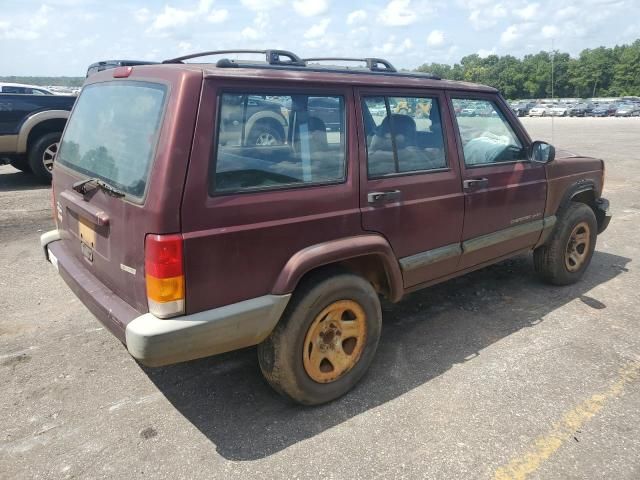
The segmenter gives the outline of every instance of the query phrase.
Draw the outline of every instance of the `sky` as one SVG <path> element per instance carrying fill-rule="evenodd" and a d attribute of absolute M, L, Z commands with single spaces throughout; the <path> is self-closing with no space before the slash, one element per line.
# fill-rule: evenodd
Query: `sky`
<path fill-rule="evenodd" d="M 199 51 L 236 48 L 247 49 L 277 48 L 291 50 L 301 56 L 373 56 L 386 58 L 398 68 L 412 68 L 429 62 L 454 63 L 466 55 L 476 53 L 482 56 L 493 54 L 521 56 L 553 48 L 575 55 L 585 48 L 629 43 L 640 37 L 640 0 L 370 0 L 366 1 L 326 0 L 107 0 L 0 0 L 0 75 L 83 76 L 89 64 L 99 60 L 112 59 L 161 60 Z"/>

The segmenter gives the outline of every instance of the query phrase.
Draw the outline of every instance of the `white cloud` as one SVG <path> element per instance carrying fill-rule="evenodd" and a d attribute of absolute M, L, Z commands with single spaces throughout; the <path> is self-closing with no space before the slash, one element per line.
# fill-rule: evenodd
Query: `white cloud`
<path fill-rule="evenodd" d="M 137 22 L 142 23 L 146 23 L 150 18 L 151 13 L 149 9 L 145 7 L 146 8 L 141 8 L 136 10 L 134 13 L 134 18 Z"/>
<path fill-rule="evenodd" d="M 251 27 L 245 27 L 241 32 L 241 36 L 246 39 L 251 40 L 255 40 L 257 39 L 261 36 L 259 32 L 255 29 Z"/>
<path fill-rule="evenodd" d="M 182 53 L 193 50 L 192 49 L 192 47 L 191 43 L 184 41 L 182 41 L 178 43 L 178 48 L 181 52 Z"/>
<path fill-rule="evenodd" d="M 324 13 L 329 9 L 329 5 L 327 0 L 297 0 L 293 2 L 293 7 L 296 12 L 300 15 L 306 17 L 316 16 Z"/>
<path fill-rule="evenodd" d="M 538 13 L 539 7 L 540 7 L 539 3 L 532 3 L 527 5 L 523 8 L 514 10 L 515 15 L 525 20 L 531 20 L 535 18 Z"/>
<path fill-rule="evenodd" d="M 43 29 L 48 25 L 52 8 L 46 5 L 41 5 L 37 11 L 29 16 L 28 27 L 24 29 L 24 26 L 18 27 L 12 27 L 12 24 L 7 20 L 0 21 L 0 39 L 33 40 L 40 38 Z"/>
<path fill-rule="evenodd" d="M 576 7 L 572 5 L 569 5 L 569 6 L 562 8 L 556 12 L 555 17 L 559 19 L 562 19 L 574 17 L 580 14 L 581 10 Z"/>
<path fill-rule="evenodd" d="M 553 38 L 557 36 L 559 32 L 559 30 L 556 26 L 552 25 L 544 25 L 542 29 L 542 34 L 544 38 Z"/>
<path fill-rule="evenodd" d="M 484 49 L 482 49 L 478 50 L 477 54 L 482 58 L 485 58 L 491 55 L 495 55 L 496 53 L 496 49 L 495 47 L 490 50 Z"/>
<path fill-rule="evenodd" d="M 367 18 L 367 14 L 366 11 L 360 9 L 352 12 L 348 15 L 347 19 L 347 23 L 348 25 L 352 25 L 363 22 Z"/>
<path fill-rule="evenodd" d="M 197 6 L 193 10 L 176 8 L 169 5 L 165 5 L 164 10 L 156 16 L 148 31 L 161 31 L 184 26 L 194 19 L 207 15 L 213 3 L 213 0 L 200 0 Z M 211 12 L 215 19 L 216 12 Z"/>
<path fill-rule="evenodd" d="M 393 34 L 387 38 L 387 39 L 382 45 L 381 47 L 376 47 L 374 50 L 385 55 L 397 55 L 405 53 L 413 48 L 413 43 L 411 39 L 407 37 L 401 42 L 396 42 L 396 38 Z"/>
<path fill-rule="evenodd" d="M 241 0 L 242 5 L 247 8 L 254 11 L 268 11 L 273 9 L 284 4 L 284 0 Z"/>
<path fill-rule="evenodd" d="M 209 23 L 220 23 L 224 21 L 228 18 L 229 14 L 228 10 L 224 9 L 220 9 L 222 10 L 214 10 L 210 12 L 206 19 Z"/>
<path fill-rule="evenodd" d="M 442 31 L 438 30 L 434 30 L 428 35 L 427 40 L 427 45 L 433 47 L 438 47 L 443 45 L 445 41 L 444 33 Z"/>
<path fill-rule="evenodd" d="M 378 21 L 387 26 L 405 26 L 414 23 L 417 18 L 416 11 L 411 6 L 411 0 L 390 0 L 384 9 L 378 14 Z"/>
<path fill-rule="evenodd" d="M 164 30 L 170 28 L 184 26 L 194 15 L 194 13 L 190 11 L 178 9 L 169 6 L 165 6 L 164 11 L 158 15 L 157 15 L 150 28 L 150 30 Z"/>
<path fill-rule="evenodd" d="M 319 23 L 312 26 L 304 33 L 304 37 L 308 39 L 313 39 L 321 37 L 325 35 L 327 28 L 330 23 L 331 19 L 322 19 Z"/>
<path fill-rule="evenodd" d="M 502 44 L 507 45 L 511 44 L 521 36 L 517 25 L 511 25 L 501 34 L 500 41 Z"/>
<path fill-rule="evenodd" d="M 481 30 L 490 28 L 496 25 L 499 19 L 505 18 L 508 14 L 507 10 L 503 4 L 499 3 L 489 8 L 488 6 L 472 10 L 468 18 L 474 29 Z"/>

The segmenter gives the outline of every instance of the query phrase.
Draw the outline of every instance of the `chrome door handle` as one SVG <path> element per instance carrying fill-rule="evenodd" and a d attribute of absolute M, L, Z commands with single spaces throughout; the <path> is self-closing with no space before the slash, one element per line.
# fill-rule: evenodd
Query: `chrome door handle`
<path fill-rule="evenodd" d="M 471 179 L 465 180 L 463 182 L 463 187 L 464 191 L 469 190 L 481 188 L 485 188 L 489 185 L 489 180 L 486 178 L 473 178 L 475 179 Z"/>
<path fill-rule="evenodd" d="M 368 193 L 367 198 L 368 202 L 371 204 L 389 203 L 399 201 L 401 198 L 401 190 L 394 190 L 392 191 L 372 192 Z"/>

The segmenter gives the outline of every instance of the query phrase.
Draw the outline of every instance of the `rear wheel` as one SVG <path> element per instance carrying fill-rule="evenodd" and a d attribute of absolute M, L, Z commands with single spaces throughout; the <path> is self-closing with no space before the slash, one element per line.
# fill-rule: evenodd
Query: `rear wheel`
<path fill-rule="evenodd" d="M 595 248 L 597 233 L 597 221 L 594 213 L 590 207 L 584 204 L 572 202 L 558 221 L 549 243 L 534 250 L 534 266 L 539 275 L 547 282 L 557 285 L 568 285 L 576 282 L 582 277 L 590 262 Z"/>
<path fill-rule="evenodd" d="M 58 149 L 61 136 L 60 131 L 43 135 L 34 141 L 31 146 L 28 153 L 28 159 L 29 165 L 32 171 L 38 178 L 42 182 L 47 183 L 51 183 L 53 165 Z"/>
<path fill-rule="evenodd" d="M 381 330 L 381 310 L 377 294 L 370 284 L 361 277 L 347 273 L 330 275 L 313 275 L 296 292 L 283 317 L 268 339 L 258 346 L 258 354 L 260 367 L 266 379 L 275 390 L 295 401 L 307 405 L 321 404 L 336 399 L 350 390 L 366 372 L 375 354 Z"/>
<path fill-rule="evenodd" d="M 281 130 L 275 128 L 271 125 L 266 123 L 257 123 L 252 129 L 248 137 L 248 144 L 258 146 L 267 146 L 282 145 L 284 140 L 284 136 Z"/>

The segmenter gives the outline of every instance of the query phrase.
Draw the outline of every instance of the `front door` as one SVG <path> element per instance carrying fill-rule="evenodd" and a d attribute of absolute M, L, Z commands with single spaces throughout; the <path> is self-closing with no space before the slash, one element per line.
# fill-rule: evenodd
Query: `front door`
<path fill-rule="evenodd" d="M 543 215 L 546 199 L 546 175 L 543 164 L 530 162 L 527 157 L 526 148 L 530 141 L 527 135 L 503 104 L 493 96 L 452 96 L 451 102 L 456 118 L 465 203 L 461 269 L 469 268 L 535 245 L 543 228 Z"/>
<path fill-rule="evenodd" d="M 372 89 L 357 89 L 360 147 L 360 205 L 364 230 L 381 233 L 388 240 L 400 262 L 406 289 L 456 271 L 461 252 L 460 242 L 464 210 L 464 199 L 461 186 L 458 158 L 453 132 L 453 128 L 444 94 L 436 91 L 407 91 Z"/>

